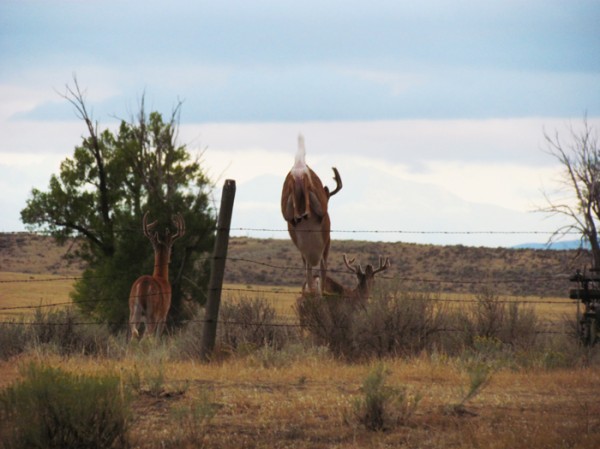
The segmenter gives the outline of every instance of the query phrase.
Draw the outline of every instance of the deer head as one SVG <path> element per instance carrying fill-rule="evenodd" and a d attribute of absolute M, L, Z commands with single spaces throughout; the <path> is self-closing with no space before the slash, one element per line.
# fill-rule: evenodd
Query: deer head
<path fill-rule="evenodd" d="M 354 258 L 349 261 L 345 253 L 343 256 L 345 266 L 353 273 L 357 276 L 358 284 L 354 290 L 360 299 L 366 301 L 370 295 L 374 282 L 376 274 L 386 270 L 389 268 L 390 264 L 389 258 L 385 257 L 385 262 L 382 256 L 379 257 L 379 267 L 375 269 L 371 264 L 367 264 L 364 270 L 360 264 L 358 266 L 354 265 Z"/>

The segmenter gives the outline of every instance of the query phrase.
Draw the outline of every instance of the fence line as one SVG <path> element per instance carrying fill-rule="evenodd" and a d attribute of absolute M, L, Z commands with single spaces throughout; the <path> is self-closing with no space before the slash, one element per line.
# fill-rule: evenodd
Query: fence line
<path fill-rule="evenodd" d="M 506 230 L 508 231 L 492 230 L 456 231 L 434 230 L 428 231 L 395 229 L 383 230 L 379 230 L 365 229 L 361 230 L 341 229 L 331 229 L 330 233 L 369 234 L 395 234 L 418 235 L 554 235 L 557 231 L 535 231 L 537 230 L 522 231 Z M 288 230 L 284 228 L 262 228 L 240 227 L 231 227 L 230 231 L 276 232 L 288 233 Z M 560 235 L 580 235 L 581 231 L 570 231 L 560 232 Z M 294 232 L 322 232 L 319 230 L 297 230 Z"/>
<path fill-rule="evenodd" d="M 0 325 L 29 326 L 33 327 L 50 326 L 100 326 L 104 325 L 113 326 L 118 326 L 124 324 L 119 322 L 80 321 L 50 322 L 36 322 L 14 321 L 0 321 Z M 228 320 L 216 320 L 217 325 L 248 326 L 259 327 L 280 328 L 301 329 L 310 327 L 310 325 L 298 323 L 269 322 L 255 322 Z M 560 331 L 556 330 L 536 330 L 534 334 L 553 334 L 568 335 L 573 332 L 566 330 Z M 192 319 L 190 320 L 182 320 L 177 324 L 199 323 L 203 324 L 209 322 L 214 324 L 215 320 L 201 319 Z M 431 333 L 444 332 L 465 332 L 468 330 L 457 328 L 438 328 Z M 347 329 L 347 326 L 332 326 L 337 329 Z M 147 322 L 143 322 L 147 325 L 159 323 Z"/>
<path fill-rule="evenodd" d="M 568 280 L 569 274 L 556 274 L 544 276 L 534 276 L 526 278 L 499 279 L 484 279 L 454 280 L 432 279 L 407 276 L 380 276 L 384 279 L 425 284 L 454 284 L 477 285 L 517 283 L 537 281 Z M 330 233 L 338 233 L 357 234 L 361 233 L 384 234 L 413 235 L 554 235 L 555 231 L 497 231 L 493 230 L 453 231 L 436 230 L 428 231 L 400 230 L 355 230 L 333 229 Z M 279 270 L 293 270 L 304 271 L 304 267 L 279 265 L 241 257 L 227 257 L 227 261 L 250 263 Z M 17 283 L 31 283 L 81 280 L 82 276 L 64 276 L 55 278 L 28 279 L 18 280 L 0 280 L 0 284 Z M 293 295 L 298 296 L 300 292 L 281 290 L 248 289 L 236 288 L 223 288 L 220 290 L 239 293 L 247 293 Z M 123 323 L 76 322 L 56 323 L 39 323 L 7 321 L 0 321 L 0 324 L 43 325 L 96 325 L 100 324 L 115 325 Z M 52 304 L 22 306 L 0 307 L 0 311 L 28 310 L 32 309 L 37 310 L 47 307 L 55 307 L 73 304 L 72 301 Z M 497 300 L 498 303 L 541 304 L 555 305 L 576 304 L 575 301 L 505 300 Z M 217 324 L 244 325 L 264 325 L 274 327 L 307 327 L 301 324 L 279 323 L 244 323 L 229 321 L 217 320 Z M 287 229 L 280 228 L 276 229 L 241 227 L 230 227 L 228 231 L 249 232 L 275 232 L 288 233 Z M 478 299 L 468 299 L 433 297 L 432 301 L 455 303 L 477 303 Z M 139 232 L 139 228 L 122 228 L 114 231 L 118 233 Z M 112 299 L 103 299 L 78 301 L 78 303 L 95 303 L 112 301 Z M 341 270 L 328 270 L 333 273 L 348 273 Z M 442 332 L 461 331 L 457 329 L 443 329 Z M 186 322 L 208 322 L 205 320 L 186 320 Z M 556 331 L 540 331 L 536 333 L 560 333 Z M 576 231 L 570 231 L 562 234 L 581 234 Z M 36 232 L 40 235 L 49 235 L 49 232 Z M 94 276 L 93 278 L 109 278 L 111 276 Z M 204 261 L 214 259 L 206 257 Z M 21 234 L 16 232 L 11 234 Z"/>
<path fill-rule="evenodd" d="M 114 302 L 114 299 L 104 298 L 105 299 L 86 300 L 35 305 L 0 307 L 0 316 L 4 311 L 29 310 L 62 306 L 74 305 L 82 303 L 91 303 Z M 299 297 L 302 292 L 296 291 L 285 290 L 275 287 L 270 289 L 250 288 L 239 288 L 225 287 L 220 290 L 224 292 L 264 294 L 291 295 Z M 576 305 L 578 301 L 572 300 L 550 300 L 518 299 L 518 296 L 512 296 L 516 299 L 500 299 L 494 300 L 495 303 L 502 304 L 510 304 L 515 303 L 519 304 L 548 305 Z M 434 295 L 429 299 L 433 302 L 450 303 L 477 303 L 481 301 L 476 298 L 471 299 L 451 298 L 438 296 L 434 293 L 426 292 L 421 293 Z M 417 301 L 422 300 L 422 298 L 403 298 L 410 301 Z M 325 293 L 324 297 L 336 297 L 336 295 Z M 146 296 L 157 295 L 161 293 L 147 294 Z"/>
<path fill-rule="evenodd" d="M 469 231 L 459 230 L 432 230 L 428 231 L 418 230 L 396 229 L 381 230 L 365 229 L 331 229 L 330 233 L 363 234 L 395 234 L 418 235 L 555 235 L 557 231 L 521 230 L 473 230 Z M 228 231 L 277 232 L 286 233 L 289 231 L 285 228 L 264 228 L 242 227 L 229 227 Z M 0 234 L 13 235 L 27 235 L 52 236 L 52 231 L 36 230 L 38 231 L 0 231 Z M 114 233 L 126 233 L 141 232 L 141 228 L 118 228 L 113 230 Z M 561 230 L 560 235 L 581 235 L 581 231 L 572 230 L 562 232 Z M 207 230 L 215 232 L 219 229 L 215 225 Z M 298 230 L 295 232 L 322 232 L 311 230 Z M 88 230 L 94 232 L 93 227 Z"/>

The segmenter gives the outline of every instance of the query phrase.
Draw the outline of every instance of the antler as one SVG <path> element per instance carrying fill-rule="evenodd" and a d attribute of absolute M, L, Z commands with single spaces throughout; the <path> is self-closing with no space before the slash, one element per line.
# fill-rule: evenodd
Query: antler
<path fill-rule="evenodd" d="M 153 233 L 154 229 L 156 226 L 158 221 L 155 221 L 149 224 L 148 223 L 148 217 L 149 213 L 148 211 L 144 214 L 143 219 L 143 224 L 142 222 L 143 231 L 144 235 L 154 244 L 158 242 L 159 240 L 157 231 Z"/>
<path fill-rule="evenodd" d="M 176 229 L 174 234 L 170 236 L 170 231 L 167 227 L 165 231 L 165 237 L 164 242 L 160 237 L 158 232 L 154 232 L 154 228 L 157 226 L 158 220 L 148 224 L 148 218 L 149 212 L 145 212 L 143 219 L 143 230 L 144 234 L 154 245 L 159 244 L 164 244 L 168 246 L 171 246 L 175 240 L 185 235 L 185 222 L 183 216 L 179 213 L 172 217 L 173 224 L 175 225 Z"/>
<path fill-rule="evenodd" d="M 185 222 L 182 214 L 180 213 L 179 213 L 172 217 L 173 224 L 176 226 L 176 232 L 171 237 L 171 243 L 177 239 L 185 235 Z"/>
<path fill-rule="evenodd" d="M 379 258 L 379 267 L 375 270 L 369 263 L 367 266 L 367 271 L 372 271 L 372 276 L 380 272 L 388 269 L 390 266 L 389 256 L 385 258 L 385 263 L 382 255 Z M 344 262 L 347 268 L 354 273 L 359 274 L 365 274 L 360 263 L 357 268 L 353 263 L 355 259 L 348 260 L 348 259 L 345 253 L 343 257 Z"/>
<path fill-rule="evenodd" d="M 373 274 L 375 274 L 385 270 L 389 268 L 390 264 L 389 257 L 386 257 L 385 262 L 386 263 L 381 263 L 383 262 L 383 258 L 381 255 L 379 258 L 379 268 L 373 271 Z"/>
<path fill-rule="evenodd" d="M 175 240 L 185 235 L 185 222 L 182 214 L 178 213 L 172 217 L 172 221 L 176 228 L 174 235 L 170 235 L 170 230 L 168 227 L 165 231 L 165 245 L 172 246 Z"/>
<path fill-rule="evenodd" d="M 350 260 L 348 260 L 346 254 L 343 254 L 343 259 L 346 266 L 349 270 L 356 274 L 364 274 L 362 268 L 359 264 L 358 268 L 353 265 L 355 258 L 353 258 Z"/>

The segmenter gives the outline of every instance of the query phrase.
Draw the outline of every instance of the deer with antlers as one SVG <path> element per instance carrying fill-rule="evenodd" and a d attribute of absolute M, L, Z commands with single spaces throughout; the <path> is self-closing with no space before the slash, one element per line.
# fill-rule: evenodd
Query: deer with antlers
<path fill-rule="evenodd" d="M 303 135 L 298 137 L 298 148 L 294 165 L 286 177 L 283 186 L 281 200 L 281 208 L 282 214 L 287 223 L 288 231 L 293 242 L 301 253 L 306 273 L 306 282 L 310 291 L 319 294 L 323 294 L 323 285 L 315 287 L 312 268 L 319 265 L 321 279 L 326 279 L 327 261 L 330 244 L 330 232 L 331 224 L 328 212 L 328 204 L 329 198 L 337 193 L 342 187 L 342 182 L 338 170 L 333 166 L 336 188 L 331 192 L 322 182 L 316 174 L 306 163 L 305 158 L 306 154 Z"/>
<path fill-rule="evenodd" d="M 157 225 L 157 221 L 148 224 L 148 211 L 143 216 L 143 233 L 151 241 L 154 251 L 154 269 L 152 275 L 143 275 L 134 282 L 130 291 L 129 302 L 130 313 L 129 322 L 131 337 L 139 337 L 138 326 L 142 323 L 146 324 L 144 335 L 154 335 L 159 338 L 162 334 L 171 302 L 171 286 L 169 280 L 169 265 L 172 247 L 174 242 L 185 234 L 185 224 L 182 214 L 177 214 L 172 219 L 176 229 L 172 234 L 168 227 L 161 236 L 155 229 Z"/>
<path fill-rule="evenodd" d="M 319 276 L 315 276 L 314 280 L 317 285 L 322 285 L 325 295 L 329 295 L 341 297 L 357 303 L 366 303 L 370 295 L 375 282 L 375 275 L 388 269 L 391 265 L 388 258 L 379 257 L 379 268 L 374 268 L 371 264 L 367 264 L 364 270 L 360 264 L 358 266 L 354 265 L 354 258 L 349 261 L 345 253 L 343 259 L 345 265 L 351 273 L 355 274 L 358 282 L 354 288 L 347 288 L 338 281 L 327 275 L 323 283 Z M 303 287 L 303 295 L 308 294 L 306 282 Z"/>

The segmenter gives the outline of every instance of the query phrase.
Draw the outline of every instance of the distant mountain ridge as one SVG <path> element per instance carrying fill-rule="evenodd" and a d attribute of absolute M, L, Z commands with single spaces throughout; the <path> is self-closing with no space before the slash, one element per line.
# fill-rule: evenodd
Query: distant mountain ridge
<path fill-rule="evenodd" d="M 544 243 L 525 243 L 513 246 L 511 247 L 514 249 L 524 249 L 547 250 L 555 250 L 559 251 L 570 250 L 575 250 L 579 249 L 582 245 L 581 240 L 570 240 L 568 241 L 554 242 L 550 244 Z M 585 243 L 583 245 L 583 249 L 589 249 L 589 244 Z"/>

